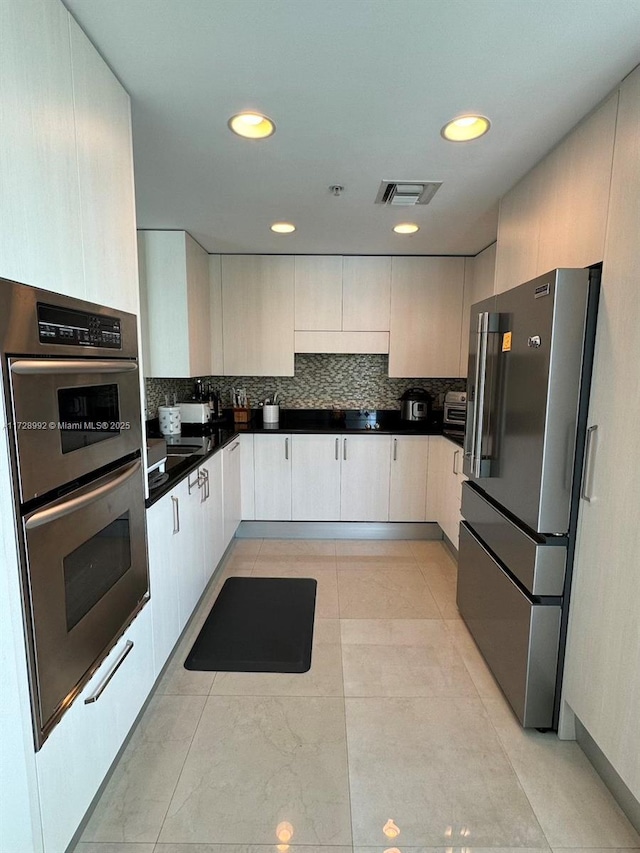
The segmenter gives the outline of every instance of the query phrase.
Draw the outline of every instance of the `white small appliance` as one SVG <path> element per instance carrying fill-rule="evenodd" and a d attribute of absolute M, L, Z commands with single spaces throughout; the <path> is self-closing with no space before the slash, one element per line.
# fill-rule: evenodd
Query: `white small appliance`
<path fill-rule="evenodd" d="M 184 402 L 179 404 L 182 423 L 189 424 L 206 424 L 211 420 L 212 414 L 211 407 L 208 402 Z"/>

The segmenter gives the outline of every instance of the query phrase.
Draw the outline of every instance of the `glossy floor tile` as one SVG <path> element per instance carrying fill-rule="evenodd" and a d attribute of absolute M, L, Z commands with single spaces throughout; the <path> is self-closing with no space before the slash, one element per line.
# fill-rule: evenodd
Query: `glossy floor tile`
<path fill-rule="evenodd" d="M 269 844 L 278 838 L 278 827 L 284 822 L 292 825 L 298 844 L 348 845 L 351 839 L 344 704 L 342 699 L 286 697 L 232 697 L 212 696 L 208 700 L 160 834 L 159 841 L 204 842 Z"/>
<path fill-rule="evenodd" d="M 520 728 L 455 606 L 456 565 L 443 543 L 431 541 L 235 540 L 168 663 L 145 712 L 87 823 L 75 853 L 541 853 L 628 853 L 640 851 L 640 840 L 577 745 Z M 316 577 L 318 585 L 311 670 L 303 674 L 190 672 L 182 665 L 226 578 L 233 576 Z"/>
<path fill-rule="evenodd" d="M 451 838 L 464 838 L 466 847 L 546 847 L 545 836 L 478 697 L 448 699 L 346 699 L 350 783 L 354 845 L 379 845 L 385 842 L 385 826 L 390 818 L 399 829 L 404 846 L 446 846 Z"/>

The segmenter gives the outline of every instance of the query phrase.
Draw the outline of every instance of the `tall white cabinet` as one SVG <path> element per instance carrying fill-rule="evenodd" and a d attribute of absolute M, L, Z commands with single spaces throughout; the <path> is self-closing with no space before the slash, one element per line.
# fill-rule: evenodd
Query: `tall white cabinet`
<path fill-rule="evenodd" d="M 640 459 L 637 436 L 640 413 L 639 377 L 640 345 L 638 274 L 640 263 L 640 67 L 622 83 L 617 124 L 594 365 L 588 425 L 597 427 L 589 461 L 587 495 L 591 500 L 581 500 L 563 696 L 635 797 L 640 800 L 640 727 L 637 720 L 640 703 L 640 575 L 640 537 L 637 520 L 640 507 L 640 485 L 636 473 Z"/>

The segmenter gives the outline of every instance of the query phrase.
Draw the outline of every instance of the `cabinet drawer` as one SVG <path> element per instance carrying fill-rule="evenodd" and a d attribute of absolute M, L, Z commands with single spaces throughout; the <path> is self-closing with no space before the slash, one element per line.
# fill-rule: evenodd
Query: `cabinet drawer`
<path fill-rule="evenodd" d="M 523 726 L 530 727 L 548 727 L 552 726 L 560 624 L 560 606 L 533 604 L 508 576 L 464 522 L 460 528 L 457 604 L 461 614 L 505 695 Z"/>
<path fill-rule="evenodd" d="M 566 560 L 566 547 L 563 540 L 558 544 L 548 544 L 542 538 L 539 542 L 517 526 L 469 485 L 465 483 L 462 488 L 462 516 L 516 578 L 535 596 L 561 596 L 563 592 Z"/>
<path fill-rule="evenodd" d="M 153 685 L 153 665 L 151 615 L 151 603 L 143 609 L 53 731 L 36 757 L 45 853 L 58 853 L 66 849 L 105 777 Z M 100 692 L 97 700 L 85 703 Z"/>

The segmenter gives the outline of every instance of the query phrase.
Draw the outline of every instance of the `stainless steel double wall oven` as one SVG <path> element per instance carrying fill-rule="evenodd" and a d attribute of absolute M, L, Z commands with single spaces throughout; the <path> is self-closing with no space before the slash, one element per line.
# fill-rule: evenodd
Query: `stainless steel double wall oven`
<path fill-rule="evenodd" d="M 0 333 L 3 381 L 10 442 L 16 521 L 19 541 L 25 630 L 28 651 L 35 738 L 37 748 L 148 597 L 138 356 L 136 316 L 0 279 Z"/>

